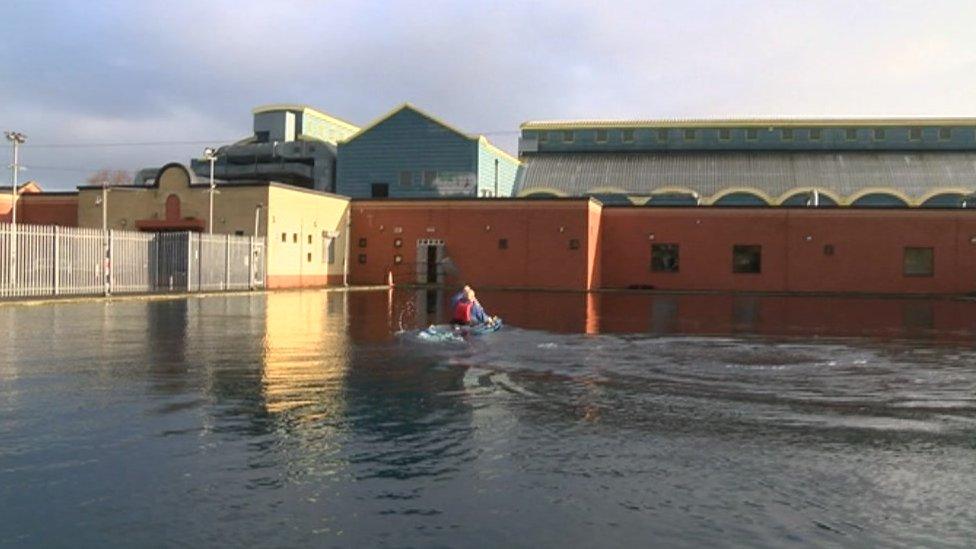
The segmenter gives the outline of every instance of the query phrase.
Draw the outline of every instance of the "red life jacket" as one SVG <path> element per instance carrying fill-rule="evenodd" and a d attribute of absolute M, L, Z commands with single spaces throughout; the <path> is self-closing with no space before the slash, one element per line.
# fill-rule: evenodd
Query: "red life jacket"
<path fill-rule="evenodd" d="M 471 312 L 474 303 L 467 300 L 460 300 L 455 307 L 452 322 L 460 324 L 470 324 L 471 318 Z"/>

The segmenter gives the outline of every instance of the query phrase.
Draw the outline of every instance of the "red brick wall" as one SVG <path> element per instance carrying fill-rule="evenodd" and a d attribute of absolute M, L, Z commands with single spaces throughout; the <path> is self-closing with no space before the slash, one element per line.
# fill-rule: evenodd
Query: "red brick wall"
<path fill-rule="evenodd" d="M 592 275 L 588 259 L 592 254 L 590 243 L 590 203 L 585 200 L 490 200 L 480 201 L 461 200 L 457 201 L 362 201 L 352 203 L 352 235 L 350 255 L 350 284 L 385 284 L 388 270 L 392 269 L 399 282 L 416 282 L 417 239 L 435 238 L 444 240 L 446 252 L 461 273 L 456 282 L 466 282 L 479 286 L 545 288 L 556 289 L 586 289 Z M 402 255 L 403 265 L 394 265 L 394 254 Z M 579 241 L 579 249 L 570 249 L 570 239 Z M 499 239 L 507 239 L 507 249 L 499 249 Z M 394 248 L 394 240 L 402 239 L 402 248 Z M 358 262 L 360 254 L 366 254 L 366 264 Z M 365 249 L 358 245 L 363 237 L 367 240 Z"/>
<path fill-rule="evenodd" d="M 969 241 L 976 235 L 976 217 L 967 212 L 923 210 L 814 210 L 689 208 L 671 209 L 604 208 L 602 226 L 602 286 L 616 288 L 647 284 L 659 289 L 794 292 L 931 293 L 962 293 L 976 291 L 976 246 Z M 935 256 L 934 277 L 903 276 L 903 259 L 905 246 L 933 247 Z M 732 269 L 732 247 L 736 244 L 762 245 L 762 272 L 758 274 L 733 274 Z M 676 273 L 650 272 L 651 243 L 680 244 L 680 271 Z M 834 255 L 825 255 L 824 245 L 833 245 Z"/>

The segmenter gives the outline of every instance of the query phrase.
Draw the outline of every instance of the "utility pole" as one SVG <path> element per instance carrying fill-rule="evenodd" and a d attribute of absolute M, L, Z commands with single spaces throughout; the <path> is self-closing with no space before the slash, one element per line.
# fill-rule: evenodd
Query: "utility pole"
<path fill-rule="evenodd" d="M 9 274 L 12 285 L 16 288 L 17 278 L 17 264 L 16 260 L 17 256 L 17 208 L 19 163 L 19 146 L 27 140 L 27 136 L 22 133 L 14 131 L 5 131 L 6 139 L 12 143 L 13 149 L 13 164 L 11 165 L 12 175 L 11 198 L 11 223 L 10 262 L 10 269 Z"/>
<path fill-rule="evenodd" d="M 209 172 L 209 203 L 208 226 L 208 233 L 213 235 L 214 202 L 215 183 L 214 176 L 215 161 L 217 157 L 217 150 L 211 147 L 207 147 L 204 152 L 204 156 L 209 162 L 210 171 Z"/>

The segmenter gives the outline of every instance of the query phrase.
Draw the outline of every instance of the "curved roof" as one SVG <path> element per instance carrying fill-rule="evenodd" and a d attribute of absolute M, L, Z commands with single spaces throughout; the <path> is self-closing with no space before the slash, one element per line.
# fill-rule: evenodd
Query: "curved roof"
<path fill-rule="evenodd" d="M 716 195 L 733 188 L 752 188 L 771 196 L 778 196 L 797 188 L 820 188 L 842 196 L 852 196 L 866 189 L 888 189 L 917 199 L 943 188 L 976 189 L 976 152 L 889 152 L 885 151 L 829 152 L 738 152 L 677 152 L 534 154 L 523 159 L 524 172 L 515 189 L 515 195 L 537 188 L 556 190 L 570 196 L 579 196 L 600 188 L 619 188 L 628 193 L 646 195 L 662 188 L 684 187 L 705 197 Z"/>

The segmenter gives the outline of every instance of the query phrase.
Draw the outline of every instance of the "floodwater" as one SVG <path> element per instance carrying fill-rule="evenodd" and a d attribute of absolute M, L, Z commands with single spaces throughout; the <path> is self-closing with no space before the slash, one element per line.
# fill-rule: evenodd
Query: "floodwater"
<path fill-rule="evenodd" d="M 0 546 L 119 547 L 123 546 L 422 547 L 972 546 L 976 514 L 976 302 L 957 301 L 747 297 L 743 296 L 484 292 L 487 309 L 506 318 L 506 329 L 464 342 L 434 343 L 419 340 L 416 329 L 445 318 L 445 296 L 434 292 L 336 292 L 314 291 L 147 301 L 132 300 L 0 307 L 3 350 L 0 356 Z"/>

